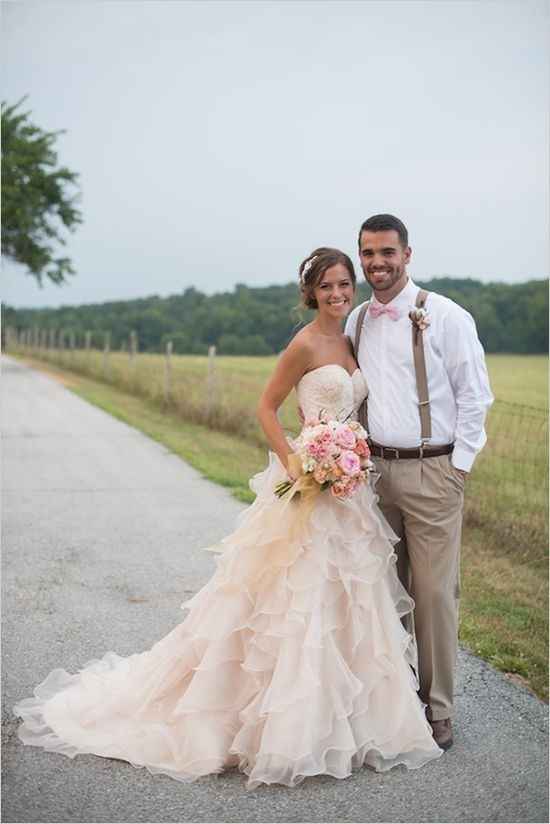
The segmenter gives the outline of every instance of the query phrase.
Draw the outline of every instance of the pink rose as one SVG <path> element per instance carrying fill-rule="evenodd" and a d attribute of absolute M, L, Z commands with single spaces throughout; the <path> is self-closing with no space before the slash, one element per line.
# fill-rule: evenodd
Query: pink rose
<path fill-rule="evenodd" d="M 353 449 L 356 443 L 356 439 L 354 434 L 348 426 L 343 424 L 338 426 L 335 433 L 335 442 L 345 449 Z"/>
<path fill-rule="evenodd" d="M 342 478 L 344 474 L 342 469 L 334 463 L 328 473 L 328 480 L 333 481 L 338 481 Z"/>
<path fill-rule="evenodd" d="M 361 469 L 359 457 L 354 452 L 348 451 L 344 451 L 339 458 L 339 465 L 346 475 L 353 476 L 358 475 Z"/>
<path fill-rule="evenodd" d="M 334 483 L 331 487 L 331 494 L 335 497 L 341 497 L 345 495 L 346 488 L 345 484 L 339 481 Z"/>
<path fill-rule="evenodd" d="M 316 482 L 322 484 L 326 482 L 327 478 L 327 472 L 322 466 L 318 466 L 314 471 L 313 476 Z"/>
<path fill-rule="evenodd" d="M 367 443 L 364 439 L 358 439 L 355 447 L 355 451 L 359 456 L 364 457 L 370 457 L 370 450 Z"/>
<path fill-rule="evenodd" d="M 316 459 L 317 459 L 318 455 L 318 446 L 315 441 L 311 441 L 313 442 L 308 443 L 306 447 L 306 453 L 310 456 Z"/>
<path fill-rule="evenodd" d="M 353 478 L 348 476 L 335 484 L 331 489 L 334 496 L 345 499 L 350 498 L 355 494 L 361 482 L 361 477 L 355 477 Z M 332 491 L 335 489 L 336 487 L 336 491 Z"/>
<path fill-rule="evenodd" d="M 307 453 L 319 461 L 326 459 L 330 456 L 330 437 L 328 442 L 323 436 L 319 436 L 309 443 L 306 448 Z"/>

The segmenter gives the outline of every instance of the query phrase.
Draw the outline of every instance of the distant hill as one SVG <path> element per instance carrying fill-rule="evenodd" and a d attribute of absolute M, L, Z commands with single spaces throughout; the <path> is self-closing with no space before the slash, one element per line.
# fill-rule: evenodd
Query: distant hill
<path fill-rule="evenodd" d="M 311 318 L 311 313 L 298 309 L 299 295 L 295 282 L 284 285 L 255 288 L 239 284 L 231 291 L 208 296 L 191 287 L 182 293 L 163 298 L 155 295 L 141 299 L 48 309 L 15 309 L 6 305 L 3 310 L 3 327 L 54 329 L 74 332 L 80 342 L 86 331 L 91 331 L 94 345 L 101 346 L 104 332 L 111 331 L 111 348 L 127 347 L 130 331 L 137 332 L 140 351 L 162 351 L 167 340 L 172 340 L 177 353 L 206 353 L 209 345 L 215 344 L 220 354 L 266 355 L 282 350 L 298 329 Z M 469 311 L 475 318 L 481 340 L 487 352 L 528 353 L 548 353 L 548 287 L 546 281 L 534 280 L 522 284 L 484 283 L 470 279 L 436 278 L 418 284 L 449 297 Z M 357 302 L 367 299 L 368 293 L 365 283 L 358 288 Z"/>

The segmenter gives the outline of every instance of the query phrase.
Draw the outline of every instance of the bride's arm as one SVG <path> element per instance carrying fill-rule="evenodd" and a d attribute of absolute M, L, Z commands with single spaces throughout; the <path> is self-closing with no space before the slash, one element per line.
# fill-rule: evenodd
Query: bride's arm
<path fill-rule="evenodd" d="M 277 365 L 260 398 L 257 409 L 257 416 L 272 450 L 277 454 L 288 473 L 288 455 L 293 452 L 287 441 L 277 416 L 277 411 L 286 398 L 307 370 L 309 365 L 311 353 L 306 343 L 299 339 L 295 338 L 279 358 Z"/>

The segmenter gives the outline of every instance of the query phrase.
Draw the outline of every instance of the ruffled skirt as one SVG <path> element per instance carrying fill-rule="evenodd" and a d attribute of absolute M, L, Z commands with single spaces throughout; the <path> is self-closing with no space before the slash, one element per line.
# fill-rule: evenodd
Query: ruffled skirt
<path fill-rule="evenodd" d="M 325 773 L 342 779 L 364 764 L 381 772 L 399 764 L 414 769 L 441 755 L 417 695 L 415 645 L 399 619 L 415 606 L 397 579 L 393 546 L 397 539 L 380 514 L 372 488 L 366 486 L 348 501 L 321 492 L 306 519 L 302 518 L 300 500 L 277 499 L 272 491 L 285 472 L 273 455 L 268 468 L 250 481 L 257 499 L 239 518 L 236 530 L 212 550 L 221 551 L 215 575 L 183 608 L 190 610 L 187 618 L 148 651 L 123 658 L 111 652 L 85 665 L 75 676 L 55 669 L 35 691 L 35 697 L 18 702 L 14 712 L 25 720 L 18 730 L 21 741 L 69 756 L 88 753 L 122 760 L 185 781 L 236 766 L 248 775 L 248 788 L 269 782 L 294 786 L 307 776 Z"/>

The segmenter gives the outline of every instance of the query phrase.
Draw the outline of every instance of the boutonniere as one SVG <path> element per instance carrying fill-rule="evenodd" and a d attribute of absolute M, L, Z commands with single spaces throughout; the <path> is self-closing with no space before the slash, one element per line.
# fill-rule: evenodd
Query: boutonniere
<path fill-rule="evenodd" d="M 415 329 L 415 339 L 418 335 L 418 333 L 424 331 L 430 324 L 430 318 L 426 309 L 422 307 L 416 307 L 409 312 L 409 317 Z"/>

